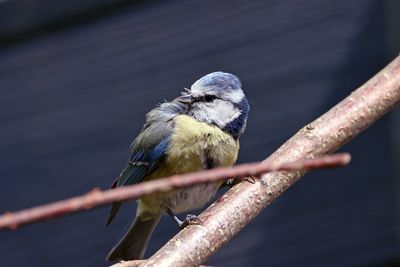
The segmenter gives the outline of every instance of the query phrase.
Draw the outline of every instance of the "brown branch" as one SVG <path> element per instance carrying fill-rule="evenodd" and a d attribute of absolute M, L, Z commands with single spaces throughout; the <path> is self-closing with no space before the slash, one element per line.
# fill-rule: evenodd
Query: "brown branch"
<path fill-rule="evenodd" d="M 76 212 L 106 205 L 116 201 L 124 201 L 140 197 L 148 194 L 168 191 L 177 188 L 190 186 L 196 184 L 247 176 L 259 176 L 267 172 L 283 170 L 317 169 L 334 167 L 346 165 L 350 160 L 350 155 L 345 153 L 316 158 L 291 162 L 285 162 L 280 164 L 260 163 L 251 163 L 239 165 L 231 168 L 221 168 L 182 175 L 177 175 L 161 179 L 148 182 L 144 182 L 136 185 L 123 187 L 112 190 L 100 191 L 98 188 L 84 195 L 28 209 L 15 212 L 7 212 L 0 217 L 0 230 L 15 229 L 22 225 L 64 215 L 69 213 Z"/>
<path fill-rule="evenodd" d="M 201 214 L 199 218 L 204 222 L 202 226 L 192 225 L 182 230 L 147 261 L 141 266 L 197 266 L 204 262 L 222 246 L 230 240 L 256 216 L 273 201 L 298 180 L 307 171 L 292 171 L 288 172 L 276 172 L 263 175 L 259 181 L 254 184 L 246 183 L 240 183 L 231 189 Z M 400 99 L 400 57 L 398 57 L 370 80 L 326 113 L 302 129 L 265 160 L 266 163 L 274 164 L 306 158 L 310 158 L 320 155 L 333 152 L 360 133 L 399 103 Z"/>
<path fill-rule="evenodd" d="M 145 260 L 134 260 L 130 261 L 122 261 L 118 263 L 114 264 L 111 266 L 109 267 L 138 267 L 145 263 L 147 261 Z M 211 267 L 213 266 L 209 266 L 201 265 L 198 267 Z"/>

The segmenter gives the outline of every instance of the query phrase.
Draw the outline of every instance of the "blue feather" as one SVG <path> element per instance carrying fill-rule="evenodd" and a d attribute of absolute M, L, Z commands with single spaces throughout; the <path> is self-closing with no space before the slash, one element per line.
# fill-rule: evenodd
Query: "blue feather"
<path fill-rule="evenodd" d="M 201 78 L 197 81 L 196 82 L 199 86 L 206 87 L 211 87 L 217 90 L 224 91 L 232 91 L 237 90 L 241 88 L 241 83 L 240 81 L 235 75 L 218 71 L 206 75 Z"/>
<path fill-rule="evenodd" d="M 164 138 L 154 147 L 145 151 L 134 151 L 127 164 L 120 176 L 118 181 L 117 186 L 120 186 L 136 184 L 140 182 L 147 176 L 153 172 L 157 166 L 158 166 L 166 152 L 169 140 L 169 136 Z"/>
<path fill-rule="evenodd" d="M 141 150 L 133 151 L 131 156 L 127 164 L 116 181 L 113 183 L 112 188 L 123 186 L 136 184 L 142 181 L 158 167 L 164 157 L 165 153 L 167 149 L 170 137 L 170 133 L 166 136 L 164 136 L 158 144 L 153 147 L 148 148 L 144 148 Z M 122 204 L 122 202 L 114 202 L 111 209 L 107 223 L 108 226 L 116 215 L 118 211 Z"/>

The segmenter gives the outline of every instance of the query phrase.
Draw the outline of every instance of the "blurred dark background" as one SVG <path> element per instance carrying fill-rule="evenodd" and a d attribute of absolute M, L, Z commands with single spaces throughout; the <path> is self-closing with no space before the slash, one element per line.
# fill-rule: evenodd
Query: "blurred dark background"
<path fill-rule="evenodd" d="M 247 130 L 241 141 L 240 162 L 256 161 L 265 158 L 306 123 L 314 119 L 367 80 L 390 61 L 399 51 L 399 2 L 370 0 L 304 1 L 116 1 L 106 0 L 96 1 L 2 0 L 0 4 L 0 212 L 20 209 L 81 194 L 96 187 L 107 188 L 123 166 L 129 154 L 129 145 L 142 126 L 146 112 L 165 99 L 172 99 L 183 89 L 205 74 L 217 70 L 232 72 L 240 77 L 252 107 Z M 399 266 L 398 179 L 399 151 L 400 117 L 391 113 L 343 148 L 353 154 L 352 164 L 343 169 L 315 172 L 307 175 L 261 214 L 233 240 L 208 261 L 209 265 L 234 267 L 241 266 Z M 121 235 L 135 212 L 135 203 L 128 203 L 110 227 L 105 227 L 108 207 L 24 227 L 16 231 L 0 233 L 0 266 L 106 266 L 105 255 Z M 173 221 L 165 216 L 153 237 L 148 254 L 153 253 L 178 231 Z"/>

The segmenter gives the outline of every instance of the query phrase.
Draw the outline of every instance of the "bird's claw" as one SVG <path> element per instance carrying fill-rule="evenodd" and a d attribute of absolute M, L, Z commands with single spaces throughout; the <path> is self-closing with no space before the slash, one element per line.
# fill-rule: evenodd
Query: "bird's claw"
<path fill-rule="evenodd" d="M 255 184 L 256 180 L 256 178 L 260 178 L 258 177 L 253 176 L 250 176 L 246 177 L 240 178 L 240 182 L 244 181 L 248 182 L 252 184 Z"/>
<path fill-rule="evenodd" d="M 240 178 L 230 179 L 225 182 L 224 186 L 229 186 L 227 187 L 231 188 L 237 184 L 238 184 L 244 181 L 247 182 L 252 183 L 250 184 L 255 184 L 256 180 L 257 179 L 261 177 L 255 176 L 247 176 L 249 177 L 244 177 Z"/>
<path fill-rule="evenodd" d="M 180 229 L 184 229 L 186 227 L 190 225 L 203 225 L 203 221 L 197 217 L 198 216 L 192 214 L 188 214 L 184 220 L 179 226 Z"/>

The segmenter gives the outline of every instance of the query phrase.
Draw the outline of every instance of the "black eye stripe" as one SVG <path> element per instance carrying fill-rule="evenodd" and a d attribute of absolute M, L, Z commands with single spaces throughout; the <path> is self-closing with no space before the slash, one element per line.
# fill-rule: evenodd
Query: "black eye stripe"
<path fill-rule="evenodd" d="M 203 95 L 205 96 L 200 96 L 193 99 L 193 102 L 211 102 L 218 98 L 219 97 L 217 97 L 214 95 Z"/>
<path fill-rule="evenodd" d="M 212 102 L 215 98 L 216 100 L 216 96 L 212 95 L 205 95 L 204 97 L 204 101 L 207 102 Z"/>

